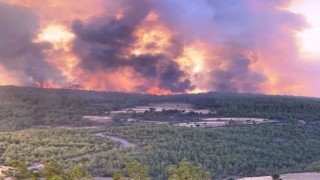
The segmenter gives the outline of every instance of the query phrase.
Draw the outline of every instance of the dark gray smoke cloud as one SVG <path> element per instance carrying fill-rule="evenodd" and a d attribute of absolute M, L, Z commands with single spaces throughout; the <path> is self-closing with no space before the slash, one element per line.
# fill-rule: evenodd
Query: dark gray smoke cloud
<path fill-rule="evenodd" d="M 245 55 L 249 53 L 254 54 L 260 52 L 278 52 L 279 50 L 275 48 L 278 43 L 289 45 L 288 47 L 295 44 L 293 36 L 294 31 L 298 31 L 305 26 L 305 22 L 302 17 L 298 15 L 281 8 L 285 4 L 291 2 L 288 0 L 269 0 L 265 1 L 253 0 L 199 0 L 195 1 L 189 0 L 184 1 L 178 0 L 153 0 L 156 11 L 167 25 L 176 31 L 181 33 L 187 41 L 191 41 L 195 39 L 200 39 L 221 50 L 215 54 L 217 57 L 206 60 L 207 73 L 203 73 L 202 77 L 208 79 L 204 86 L 205 88 L 218 91 L 257 92 L 264 91 L 259 87 L 268 79 L 262 72 L 253 72 L 250 68 L 253 62 L 260 60 Z M 295 58 L 287 56 L 287 59 L 265 59 L 264 64 L 272 64 L 280 73 L 284 67 L 277 62 L 285 62 L 288 64 Z M 220 64 L 228 64 L 227 68 L 219 68 Z M 292 53 L 296 50 L 292 48 Z"/>
<path fill-rule="evenodd" d="M 35 82 L 62 81 L 63 79 L 59 72 L 53 67 L 45 61 L 46 56 L 42 53 L 46 49 L 51 47 L 47 44 L 37 44 L 32 42 L 38 30 L 38 19 L 36 15 L 24 8 L 0 3 L 0 63 L 9 71 L 17 76 L 23 85 L 33 85 Z"/>
<path fill-rule="evenodd" d="M 182 71 L 181 71 L 179 66 L 174 60 L 175 57 L 181 53 L 176 52 L 173 56 L 171 52 L 169 57 L 166 53 L 153 55 L 148 53 L 140 55 L 130 55 L 130 57 L 124 57 L 125 52 L 133 45 L 136 40 L 133 33 L 150 12 L 151 5 L 144 1 L 128 1 L 121 1 L 126 8 L 122 18 L 118 20 L 114 18 L 106 17 L 94 18 L 90 20 L 90 22 L 85 24 L 79 21 L 75 21 L 73 24 L 73 30 L 77 37 L 77 38 L 74 44 L 74 50 L 81 60 L 81 67 L 87 70 L 94 71 L 103 68 L 109 72 L 113 72 L 119 68 L 128 67 L 132 69 L 148 82 L 147 87 L 136 87 L 140 90 L 144 90 L 157 85 L 155 82 L 159 83 L 160 88 L 166 89 L 175 92 L 183 92 L 189 89 L 192 89 L 191 83 L 188 79 L 182 80 L 186 74 Z M 172 43 L 179 47 L 178 43 L 174 43 L 174 39 Z M 176 47 L 172 49 L 178 50 L 182 48 Z M 152 51 L 152 45 L 148 48 Z"/>
<path fill-rule="evenodd" d="M 270 72 L 277 72 L 280 79 L 290 82 L 297 82 L 286 74 L 293 74 L 298 71 L 303 75 L 308 70 L 301 70 L 301 66 L 306 64 L 297 61 L 297 47 L 295 43 L 294 34 L 306 26 L 302 17 L 279 7 L 291 1 L 288 0 L 161 0 L 111 0 L 106 2 L 105 14 L 82 21 L 71 19 L 63 25 L 69 26 L 68 22 L 72 22 L 72 29 L 76 36 L 73 46 L 73 52 L 80 60 L 80 68 L 75 70 L 93 73 L 97 71 L 107 73 L 120 72 L 124 68 L 132 70 L 135 76 L 143 81 L 144 86 L 137 86 L 135 91 L 145 91 L 155 86 L 175 92 L 185 92 L 196 88 L 218 91 L 256 92 L 263 91 L 262 87 L 268 79 L 268 74 L 265 75 L 262 67 L 266 66 Z M 59 85 L 65 85 L 64 79 L 60 72 L 46 61 L 46 55 L 42 52 L 51 48 L 49 44 L 43 43 L 33 43 L 34 39 L 39 30 L 38 19 L 36 15 L 28 9 L 22 7 L 7 5 L 0 2 L 0 63 L 9 71 L 15 74 L 16 78 L 25 84 L 31 84 L 35 82 L 53 82 Z M 164 25 L 174 32 L 176 36 L 171 39 L 171 47 L 158 54 L 148 53 L 137 55 L 127 55 L 137 40 L 133 34 L 138 27 L 150 12 L 156 12 Z M 184 73 L 185 66 L 176 62 L 177 57 L 183 56 L 183 50 L 186 44 L 191 44 L 198 40 L 210 45 L 213 55 L 204 59 L 202 71 L 191 75 L 192 67 Z M 121 19 L 114 18 L 120 9 L 124 12 Z M 258 62 L 261 73 L 251 70 Z M 308 65 L 314 72 L 318 72 L 317 66 Z M 156 45 L 151 43 L 148 47 L 151 53 Z M 261 54 L 265 55 L 274 54 L 269 58 L 261 59 Z"/>
<path fill-rule="evenodd" d="M 260 92 L 260 83 L 265 80 L 265 76 L 259 73 L 251 71 L 249 67 L 252 62 L 252 57 L 248 57 L 244 54 L 242 54 L 238 51 L 234 52 L 223 52 L 223 51 L 216 56 L 220 59 L 212 61 L 220 63 L 221 61 L 224 65 L 224 68 L 219 68 L 213 69 L 209 72 L 211 76 L 209 81 L 209 85 L 213 86 L 216 91 L 220 91 L 235 92 L 239 91 L 248 92 Z"/>
<path fill-rule="evenodd" d="M 255 60 L 250 57 L 246 56 L 246 52 L 250 52 L 255 51 L 255 38 L 260 31 L 268 33 L 272 31 L 272 22 L 266 22 L 270 27 L 265 28 L 261 26 L 261 20 L 267 20 L 271 14 L 265 15 L 255 11 L 252 8 L 246 0 L 205 0 L 193 1 L 189 0 L 183 1 L 178 0 L 148 1 L 134 1 L 123 0 L 122 3 L 126 10 L 123 18 L 119 20 L 112 18 L 95 18 L 86 24 L 76 20 L 73 25 L 73 30 L 77 36 L 74 48 L 81 60 L 82 67 L 93 71 L 98 68 L 104 67 L 110 71 L 127 66 L 133 69 L 150 82 L 159 81 L 161 87 L 176 92 L 181 92 L 193 88 L 189 80 L 181 81 L 186 75 L 174 60 L 172 59 L 181 55 L 181 50 L 185 42 L 191 42 L 195 39 L 200 39 L 205 41 L 222 50 L 217 51 L 214 57 L 205 60 L 206 67 L 204 72 L 199 73 L 199 78 L 208 79 L 202 87 L 212 90 L 219 91 L 256 92 L 260 92 L 260 86 L 267 78 L 261 73 L 251 71 L 249 67 Z M 154 55 L 146 54 L 139 56 L 131 56 L 129 61 L 122 57 L 123 53 L 136 41 L 132 33 L 148 14 L 151 11 L 156 11 L 167 26 L 180 33 L 180 36 L 172 40 L 172 47 L 174 56 L 169 57 L 164 54 Z M 268 8 L 272 9 L 276 8 L 279 3 L 273 2 L 266 2 Z M 274 16 L 276 17 L 291 18 L 288 14 Z M 221 64 L 228 64 L 222 68 Z"/>

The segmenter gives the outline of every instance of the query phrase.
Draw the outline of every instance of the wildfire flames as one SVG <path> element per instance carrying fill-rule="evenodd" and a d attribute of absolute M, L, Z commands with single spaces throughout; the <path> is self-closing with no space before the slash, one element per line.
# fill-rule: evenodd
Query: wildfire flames
<path fill-rule="evenodd" d="M 198 93 L 210 91 L 222 91 L 306 95 L 320 95 L 314 89 L 314 84 L 304 80 L 310 78 L 316 82 L 312 75 L 319 70 L 312 68 L 320 63 L 316 61 L 309 62 L 303 59 L 299 53 L 299 41 L 295 34 L 305 28 L 306 24 L 300 15 L 292 13 L 287 8 L 289 4 L 278 2 L 271 3 L 265 2 L 268 6 L 261 3 L 245 0 L 233 1 L 233 7 L 230 11 L 224 10 L 228 3 L 216 0 L 195 2 L 188 0 L 184 2 L 178 0 L 157 2 L 121 0 L 117 1 L 109 0 L 81 0 L 76 2 L 72 1 L 54 0 L 35 1 L 27 0 L 0 0 L 0 21 L 3 25 L 0 30 L 4 44 L 0 43 L 0 70 L 0 85 L 24 85 L 48 88 L 63 88 L 93 90 L 120 91 L 159 94 Z M 178 3 L 183 3 L 179 8 L 172 10 Z M 193 9 L 195 5 L 203 9 L 197 10 Z M 306 69 L 312 71 L 307 73 Z"/>

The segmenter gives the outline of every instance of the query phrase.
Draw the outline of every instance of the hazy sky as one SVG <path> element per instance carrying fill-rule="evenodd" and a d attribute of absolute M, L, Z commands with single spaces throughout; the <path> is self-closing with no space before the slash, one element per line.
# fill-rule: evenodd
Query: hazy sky
<path fill-rule="evenodd" d="M 160 0 L 6 0 L 0 0 L 0 85 L 13 85 L 34 86 L 50 88 L 68 88 L 136 92 L 160 94 L 215 91 L 223 91 L 314 96 L 320 97 L 320 29 L 320 1 L 315 0 Z"/>

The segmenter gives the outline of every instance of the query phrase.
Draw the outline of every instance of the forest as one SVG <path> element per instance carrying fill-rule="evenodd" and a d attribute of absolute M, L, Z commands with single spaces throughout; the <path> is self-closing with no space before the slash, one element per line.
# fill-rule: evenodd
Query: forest
<path fill-rule="evenodd" d="M 154 180 L 170 179 L 170 172 L 178 172 L 179 166 L 174 166 L 182 162 L 189 162 L 191 167 L 197 167 L 201 165 L 205 171 L 208 171 L 213 179 L 278 174 L 293 172 L 305 172 L 320 171 L 320 110 L 320 99 L 314 98 L 286 96 L 277 96 L 254 94 L 221 93 L 213 92 L 199 94 L 155 95 L 132 93 L 88 91 L 84 90 L 50 89 L 44 89 L 27 87 L 1 86 L 0 91 L 0 164 L 9 166 L 13 162 L 25 162 L 27 166 L 38 162 L 44 164 L 53 160 L 66 167 L 71 167 L 70 171 L 79 170 L 83 175 L 87 172 L 93 176 L 111 177 L 115 175 L 128 177 L 127 164 L 133 162 L 138 162 L 142 165 L 148 167 L 144 174 Z M 156 112 L 151 109 L 139 114 L 119 114 L 123 116 L 133 117 L 148 121 L 169 119 L 194 121 L 203 117 L 252 117 L 274 119 L 272 123 L 244 125 L 235 125 L 216 128 L 199 128 L 179 127 L 171 124 L 163 125 L 114 123 L 108 125 L 88 120 L 83 116 L 103 116 L 113 111 L 154 103 L 171 103 L 186 103 L 192 105 L 194 109 L 210 109 L 212 113 L 208 115 L 193 112 L 187 113 L 177 110 L 168 110 Z M 135 146 L 124 147 L 110 137 L 122 138 Z M 70 174 L 62 174 L 61 176 L 71 176 Z M 72 167 L 82 167 L 75 170 Z M 16 164 L 20 166 L 25 164 Z M 168 170 L 170 166 L 172 171 Z"/>
<path fill-rule="evenodd" d="M 73 166 L 67 166 L 55 160 L 46 161 L 41 169 L 35 170 L 28 168 L 27 163 L 21 159 L 17 161 L 12 161 L 9 163 L 10 167 L 8 169 L 1 172 L 3 176 L 0 176 L 0 179 L 6 179 L 8 178 L 20 180 L 41 180 L 39 179 L 46 180 L 92 180 L 96 179 L 85 169 L 81 165 Z M 177 165 L 169 165 L 167 169 L 169 174 L 168 179 L 169 180 L 211 180 L 211 173 L 204 168 L 204 167 L 200 165 L 194 166 L 189 162 L 185 158 Z M 133 161 L 126 164 L 125 168 L 126 170 L 126 174 L 123 174 L 119 169 L 115 172 L 112 178 L 114 180 L 150 180 L 151 178 L 148 173 L 148 166 L 142 164 L 137 161 Z"/>
<path fill-rule="evenodd" d="M 140 105 L 146 105 L 150 103 L 172 102 L 179 103 L 188 103 L 192 105 L 197 109 L 206 108 L 215 111 L 214 117 L 255 117 L 273 119 L 282 121 L 297 122 L 297 120 L 302 120 L 313 123 L 320 123 L 320 99 L 314 98 L 286 96 L 277 96 L 254 94 L 221 93 L 213 92 L 198 94 L 165 95 L 160 96 L 145 94 L 124 93 L 116 92 L 105 92 L 78 90 L 56 89 L 45 89 L 26 87 L 2 86 L 0 89 L 0 130 L 15 130 L 24 129 L 36 126 L 84 126 L 97 125 L 92 122 L 83 119 L 83 115 L 102 115 L 113 110 L 119 110 Z"/>
<path fill-rule="evenodd" d="M 167 167 L 176 164 L 185 159 L 195 166 L 201 165 L 211 173 L 214 179 L 238 176 L 238 177 L 278 174 L 293 172 L 320 171 L 320 136 L 319 125 L 259 124 L 261 125 L 239 126 L 211 129 L 213 128 L 191 128 L 162 125 L 118 126 L 91 128 L 66 128 L 44 129 L 34 129 L 11 132 L 4 132 L 0 133 L 1 145 L 1 161 L 7 164 L 12 161 L 23 159 L 30 164 L 47 161 L 54 159 L 63 164 L 73 166 L 80 166 L 85 168 L 93 175 L 111 177 L 119 170 L 126 175 L 126 163 L 137 161 L 148 167 L 148 175 L 155 180 L 167 179 L 169 175 Z M 124 148 L 107 138 L 95 136 L 96 132 L 103 132 L 107 135 L 121 137 L 136 145 L 130 148 Z"/>

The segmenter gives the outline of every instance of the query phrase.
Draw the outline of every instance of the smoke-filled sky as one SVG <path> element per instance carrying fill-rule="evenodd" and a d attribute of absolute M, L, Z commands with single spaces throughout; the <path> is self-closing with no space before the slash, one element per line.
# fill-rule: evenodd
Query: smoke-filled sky
<path fill-rule="evenodd" d="M 314 0 L 122 0 L 0 0 L 0 85 L 11 85 L 34 86 L 50 88 L 66 88 L 163 94 L 178 93 L 191 93 L 211 91 L 260 93 L 314 96 L 320 97 L 320 29 L 320 14 L 316 8 L 320 6 L 320 1 Z"/>

